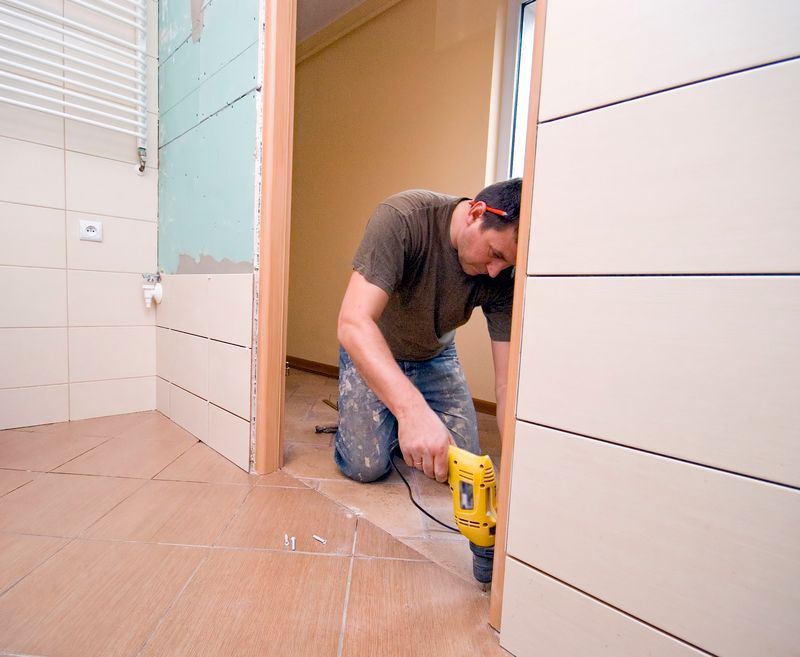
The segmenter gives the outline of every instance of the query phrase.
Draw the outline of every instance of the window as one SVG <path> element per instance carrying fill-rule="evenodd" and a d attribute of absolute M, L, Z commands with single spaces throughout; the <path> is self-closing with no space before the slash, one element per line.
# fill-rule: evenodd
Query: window
<path fill-rule="evenodd" d="M 514 92 L 509 177 L 521 177 L 524 168 L 525 144 L 527 131 L 534 35 L 535 15 L 535 0 L 528 0 L 521 3 L 518 17 L 519 25 Z"/>

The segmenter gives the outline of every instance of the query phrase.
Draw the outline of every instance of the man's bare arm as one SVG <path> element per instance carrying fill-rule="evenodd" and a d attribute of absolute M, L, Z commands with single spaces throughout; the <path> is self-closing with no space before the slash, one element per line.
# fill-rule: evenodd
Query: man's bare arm
<path fill-rule="evenodd" d="M 507 385 L 508 381 L 508 366 L 510 350 L 510 343 L 506 342 L 492 341 L 492 354 L 495 373 L 495 392 L 497 408 L 496 419 L 502 444 L 504 426 L 503 426 L 505 414 Z"/>
<path fill-rule="evenodd" d="M 422 395 L 401 371 L 376 323 L 388 303 L 388 295 L 379 287 L 369 282 L 359 272 L 353 272 L 340 309 L 337 334 L 340 343 L 350 356 L 362 378 L 393 414 L 397 418 L 400 447 L 407 465 L 423 470 L 426 475 L 443 482 L 447 477 L 448 461 L 447 448 L 452 439 L 449 431 L 428 405 Z"/>

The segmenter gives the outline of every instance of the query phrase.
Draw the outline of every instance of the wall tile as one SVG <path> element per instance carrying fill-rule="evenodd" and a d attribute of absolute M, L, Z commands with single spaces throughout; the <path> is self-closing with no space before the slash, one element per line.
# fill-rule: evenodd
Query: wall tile
<path fill-rule="evenodd" d="M 85 327 L 69 329 L 69 348 L 70 382 L 96 381 L 121 378 L 148 377 L 156 375 L 156 335 L 154 326 L 137 326 L 135 327 Z"/>
<path fill-rule="evenodd" d="M 159 376 L 156 379 L 156 409 L 167 417 L 170 417 L 170 383 Z"/>
<path fill-rule="evenodd" d="M 31 426 L 65 421 L 69 419 L 69 391 L 67 385 L 0 389 L 0 429 Z"/>
<path fill-rule="evenodd" d="M 210 403 L 208 418 L 209 429 L 207 438 L 204 442 L 244 470 L 249 471 L 250 453 L 250 423 Z"/>
<path fill-rule="evenodd" d="M 157 185 L 158 173 L 148 169 L 143 176 L 138 175 L 136 165 L 67 151 L 66 156 L 66 206 L 68 210 L 155 221 L 158 215 L 157 200 Z"/>
<path fill-rule="evenodd" d="M 67 383 L 67 328 L 26 328 L 24 329 L 0 329 L 0 388 L 31 386 L 40 386 Z"/>
<path fill-rule="evenodd" d="M 54 147 L 61 148 L 64 142 L 64 119 L 26 108 L 14 106 L 6 103 L 0 103 L 0 135 Z M 5 96 L 23 102 L 30 102 L 30 98 L 22 95 L 4 91 Z"/>
<path fill-rule="evenodd" d="M 250 347 L 252 343 L 252 316 L 253 274 L 228 274 L 226 275 L 213 275 L 209 276 L 208 299 L 208 336 L 214 339 L 238 345 Z"/>
<path fill-rule="evenodd" d="M 166 369 L 170 372 L 171 382 L 204 399 L 208 399 L 209 361 L 209 339 L 175 331 L 171 331 L 168 340 L 168 349 L 165 355 L 168 364 Z"/>
<path fill-rule="evenodd" d="M 204 442 L 206 442 L 208 437 L 208 402 L 174 385 L 170 386 L 170 418 L 177 424 L 185 429 Z"/>
<path fill-rule="evenodd" d="M 63 150 L 20 140 L 0 137 L 0 151 L 4 155 L 0 160 L 0 201 L 22 203 L 57 208 L 65 208 L 65 171 Z"/>
<path fill-rule="evenodd" d="M 157 344 L 156 349 L 157 354 L 156 359 L 156 372 L 158 376 L 168 381 L 172 381 L 173 375 L 170 368 L 171 362 L 169 357 L 171 346 L 171 330 L 160 327 L 156 327 L 156 340 Z"/>
<path fill-rule="evenodd" d="M 251 349 L 232 345 L 211 340 L 209 344 L 209 364 L 208 369 L 209 391 L 209 401 L 246 420 L 250 420 L 251 396 Z"/>
<path fill-rule="evenodd" d="M 66 274 L 65 270 L 22 267 L 0 267 L 0 289 L 4 290 L 4 301 L 0 307 L 0 327 L 32 327 L 65 326 L 67 317 Z"/>
<path fill-rule="evenodd" d="M 31 266 L 55 268 L 64 268 L 66 264 L 65 223 L 65 214 L 63 210 L 8 203 L 0 203 L 0 265 Z"/>
<path fill-rule="evenodd" d="M 67 243 L 68 265 L 70 269 L 77 269 L 139 273 L 155 272 L 157 268 L 157 224 L 152 222 L 111 217 L 67 211 Z M 101 221 L 103 225 L 103 242 L 83 241 L 79 239 L 79 220 Z"/>
<path fill-rule="evenodd" d="M 157 324 L 163 327 L 175 329 L 201 336 L 208 336 L 208 275 L 200 274 L 196 275 L 165 275 L 162 280 L 163 292 L 163 298 L 157 309 Z"/>
<path fill-rule="evenodd" d="M 70 384 L 70 420 L 74 420 L 143 411 L 154 410 L 156 402 L 156 393 L 155 376 L 140 378 L 122 379 Z"/>
<path fill-rule="evenodd" d="M 105 158 L 134 165 L 138 164 L 138 140 L 135 136 L 113 131 L 100 127 L 71 120 L 65 120 L 65 144 L 68 151 Z M 147 159 L 146 166 L 157 169 L 158 115 L 152 112 L 147 112 L 148 123 L 146 144 L 147 152 Z"/>
<path fill-rule="evenodd" d="M 143 326 L 155 324 L 155 308 L 147 309 L 144 304 L 142 289 L 143 280 L 140 274 L 96 272 L 86 271 L 68 271 L 69 300 L 69 326 Z"/>

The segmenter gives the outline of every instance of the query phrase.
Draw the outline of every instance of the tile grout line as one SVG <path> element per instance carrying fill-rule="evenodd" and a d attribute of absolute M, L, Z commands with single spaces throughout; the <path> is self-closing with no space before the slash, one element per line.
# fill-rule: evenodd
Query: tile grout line
<path fill-rule="evenodd" d="M 70 537 L 46 536 L 46 538 L 51 538 L 65 540 L 65 543 L 48 557 L 6 588 L 0 591 L 0 599 L 4 596 L 36 571 L 58 555 L 62 551 L 77 540 L 77 537 Z M 32 536 L 28 534 L 11 534 L 13 535 Z M 32 535 L 36 537 L 40 535 Z"/>
<path fill-rule="evenodd" d="M 354 568 L 356 547 L 358 535 L 358 520 L 357 518 L 355 527 L 351 554 L 343 605 L 342 619 L 339 640 L 337 650 L 337 657 L 342 657 L 343 653 L 347 619 L 347 614 L 352 580 L 352 576 Z"/>

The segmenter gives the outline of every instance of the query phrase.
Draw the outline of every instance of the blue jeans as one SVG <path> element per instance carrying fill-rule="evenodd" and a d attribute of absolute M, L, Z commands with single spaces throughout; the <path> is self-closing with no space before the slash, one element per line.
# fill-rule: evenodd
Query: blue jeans
<path fill-rule="evenodd" d="M 335 437 L 335 461 L 342 472 L 349 478 L 363 482 L 370 482 L 385 476 L 391 468 L 391 456 L 398 444 L 398 424 L 396 419 L 360 376 L 346 351 L 340 347 L 339 376 L 339 415 L 338 430 Z M 450 344 L 436 357 L 423 361 L 396 361 L 403 372 L 422 394 L 428 404 L 450 431 L 457 445 L 474 453 L 480 452 L 475 410 L 454 345 Z"/>

